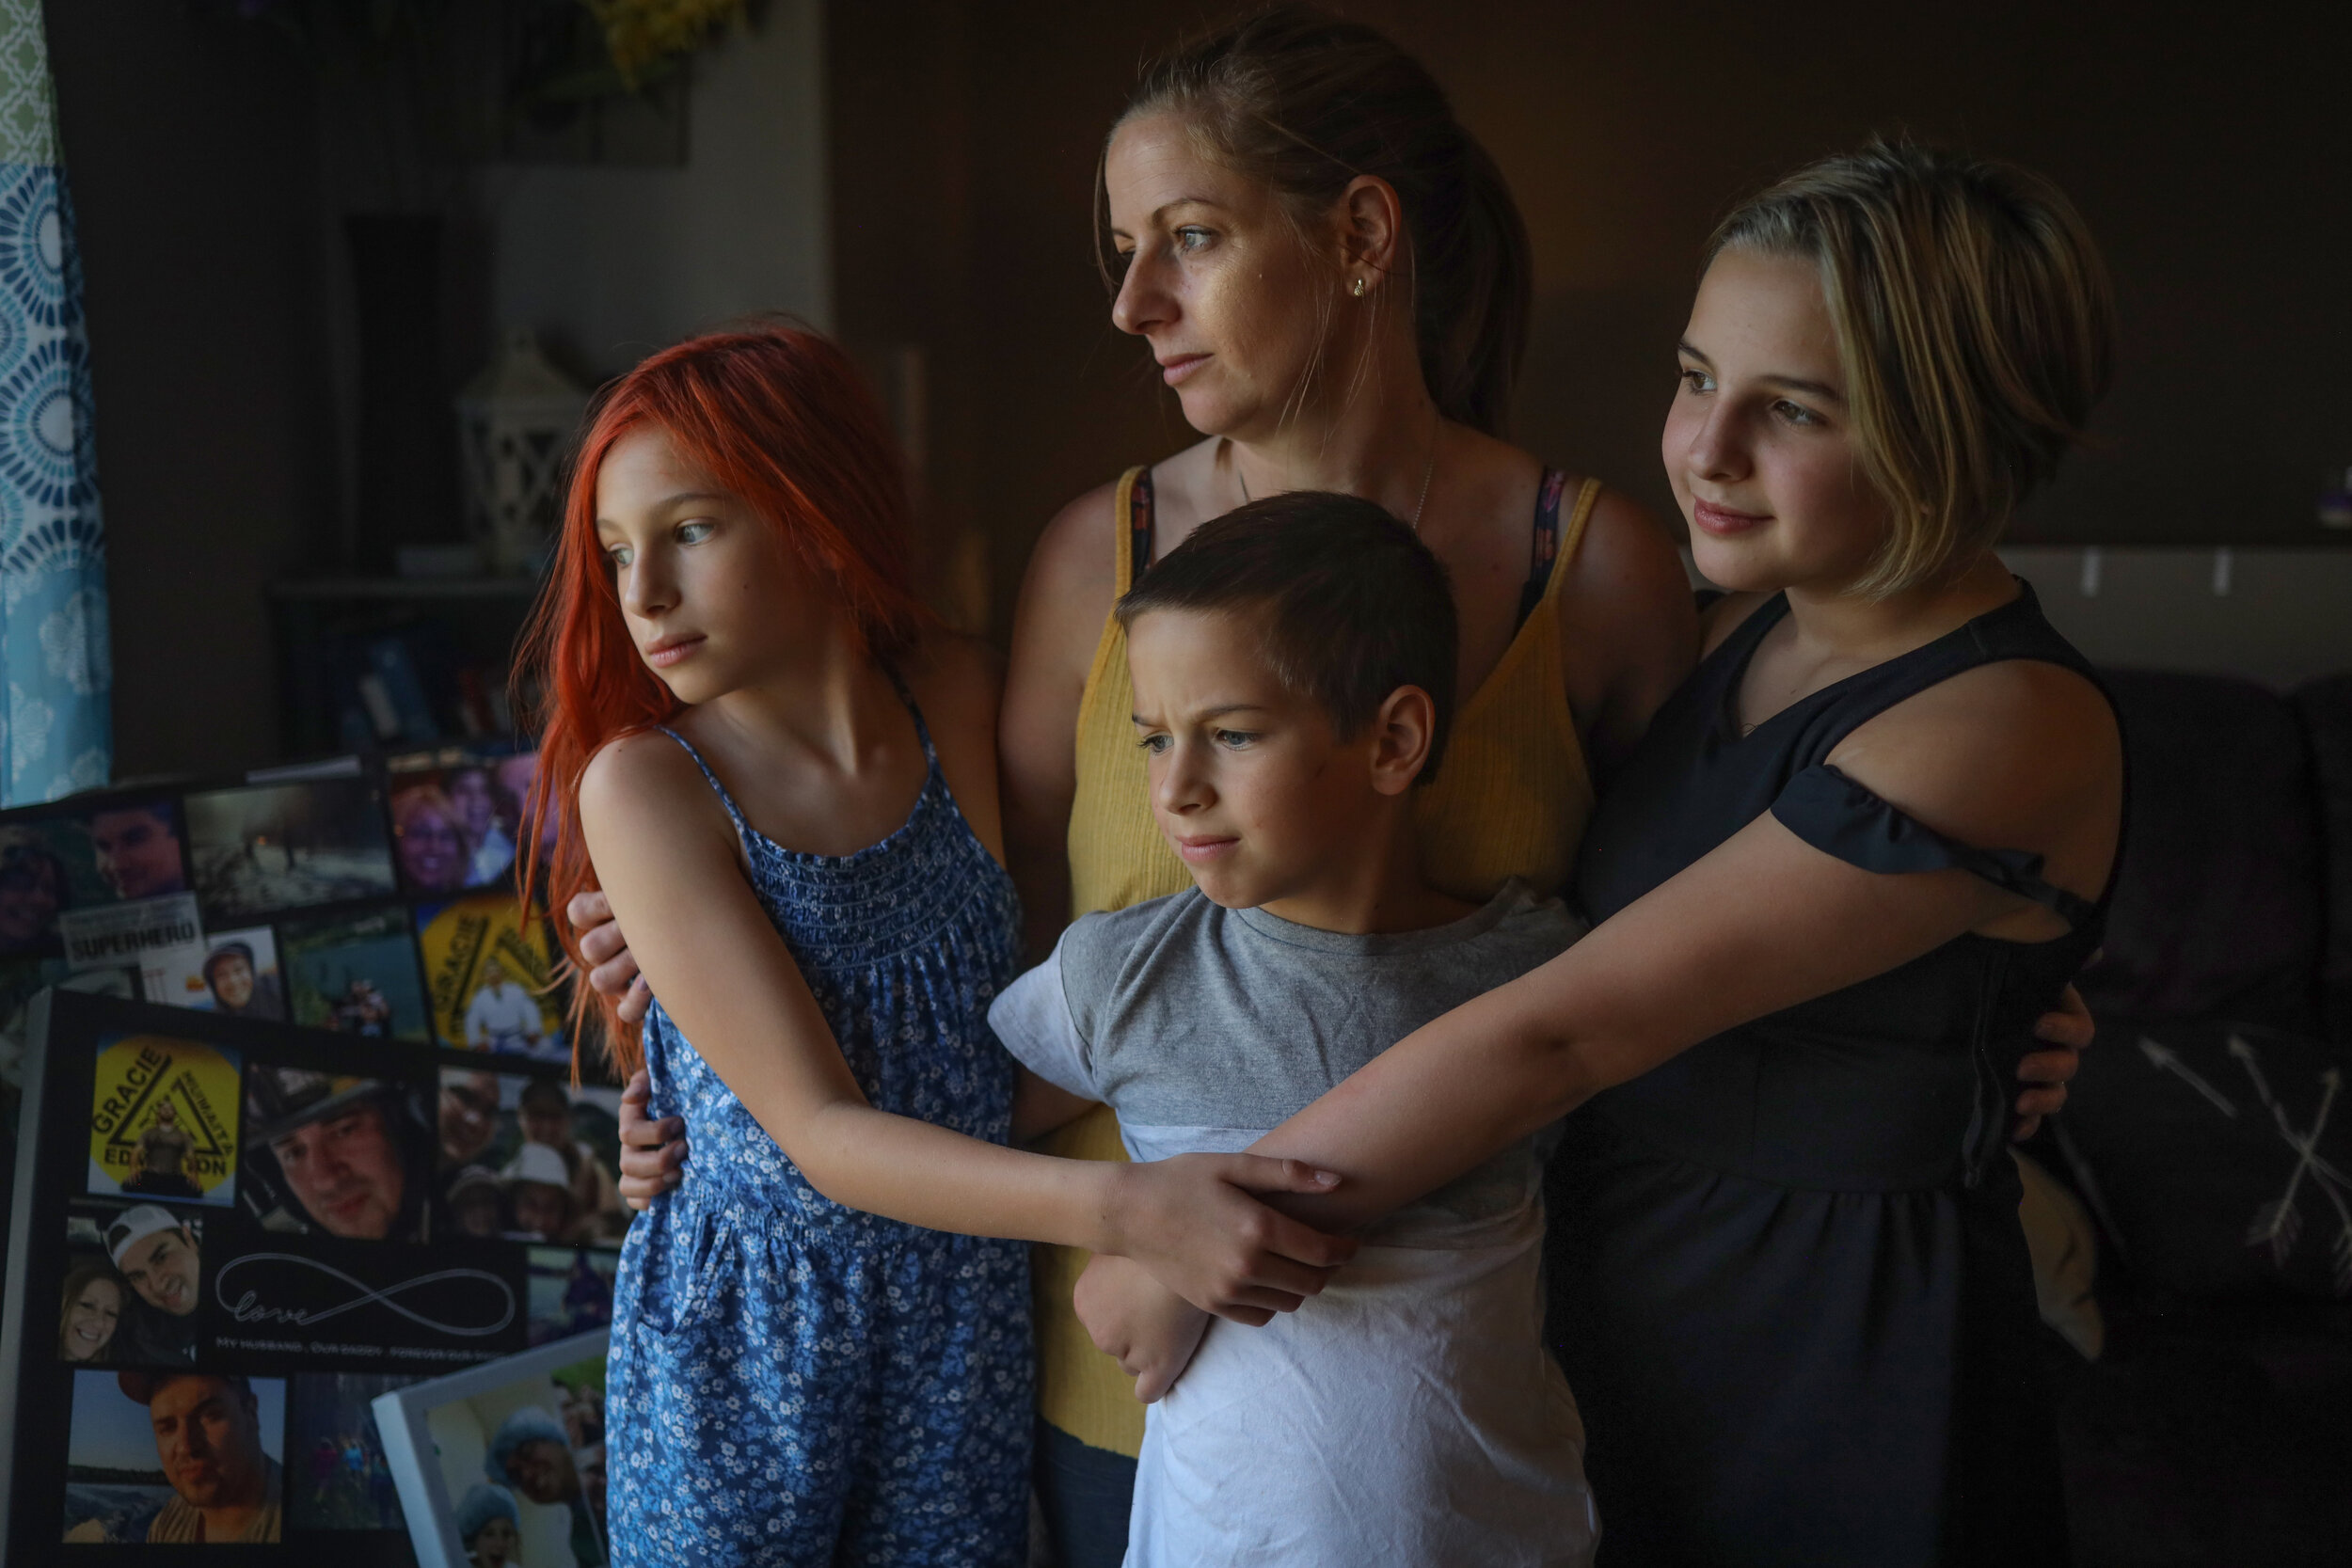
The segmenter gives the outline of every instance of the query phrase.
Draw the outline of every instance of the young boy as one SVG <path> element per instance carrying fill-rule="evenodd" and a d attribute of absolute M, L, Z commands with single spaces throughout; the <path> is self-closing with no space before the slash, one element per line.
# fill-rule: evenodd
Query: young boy
<path fill-rule="evenodd" d="M 1426 1021 L 1553 958 L 1581 932 L 1562 908 L 1512 882 L 1482 908 L 1449 898 L 1423 881 L 1415 852 L 1410 792 L 1440 761 L 1455 674 L 1456 622 L 1443 567 L 1411 531 L 1370 501 L 1297 492 L 1255 502 L 1200 529 L 1120 603 L 1156 820 L 1195 878 L 1195 890 L 1073 924 L 1047 961 L 1007 989 L 989 1017 L 1011 1053 L 1052 1085 L 1115 1108 L 1135 1160 L 1245 1148 Z M 1377 1225 L 1356 1259 L 1322 1293 L 1262 1328 L 1214 1325 L 1136 1270 L 1121 1270 L 1088 1309 L 1098 1340 L 1117 1345 L 1147 1399 L 1183 1373 L 1149 1413 L 1132 1517 L 1128 1568 L 1199 1564 L 1585 1563 L 1598 1530 L 1581 1471 L 1582 1429 L 1566 1384 L 1540 1340 L 1541 1149 L 1532 1139 Z"/>

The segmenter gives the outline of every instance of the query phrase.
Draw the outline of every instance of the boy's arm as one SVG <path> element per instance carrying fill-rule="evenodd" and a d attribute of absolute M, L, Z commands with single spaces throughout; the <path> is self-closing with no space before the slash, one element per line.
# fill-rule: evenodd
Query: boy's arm
<path fill-rule="evenodd" d="M 882 1113 L 867 1103 L 800 970 L 742 875 L 733 829 L 716 811 L 679 810 L 680 800 L 711 800 L 694 764 L 665 737 L 643 734 L 610 743 L 586 768 L 580 789 L 580 824 L 598 877 L 657 993 L 677 1000 L 673 1013 L 683 1033 L 813 1185 L 833 1201 L 933 1229 L 1056 1243 L 1136 1257 L 1201 1305 L 1255 1322 L 1297 1306 L 1354 1247 L 1269 1211 L 1244 1190 L 1325 1191 L 1329 1184 L 1305 1166 L 1236 1155 L 1129 1165 L 1057 1160 L 995 1146 L 915 1118 Z"/>
<path fill-rule="evenodd" d="M 1163 1285 L 1146 1270 L 1122 1259 L 1101 1255 L 1091 1259 L 1073 1291 L 1073 1307 L 1097 1348 L 1113 1356 L 1135 1380 L 1136 1401 L 1149 1404 L 1163 1397 L 1186 1369 L 1208 1326 L 1209 1316 Z"/>

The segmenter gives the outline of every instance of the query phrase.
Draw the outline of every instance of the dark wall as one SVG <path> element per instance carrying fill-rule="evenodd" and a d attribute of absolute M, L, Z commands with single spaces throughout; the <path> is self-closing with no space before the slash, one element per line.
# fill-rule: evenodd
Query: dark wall
<path fill-rule="evenodd" d="M 311 72 L 292 41 L 266 27 L 193 20 L 184 7 L 148 0 L 52 0 L 46 11 L 68 179 L 75 200 L 86 278 L 102 499 L 108 534 L 118 778 L 180 769 L 234 769 L 278 754 L 277 685 L 262 584 L 334 552 L 334 439 L 322 286 L 323 234 Z"/>
<path fill-rule="evenodd" d="M 1516 434 L 1541 456 L 1596 473 L 1667 512 L 1655 445 L 1699 244 L 1725 205 L 1778 173 L 1880 130 L 1906 130 L 2039 167 L 2070 191 L 2102 241 L 2120 281 L 2122 372 L 2087 453 L 2021 523 L 2021 535 L 2050 542 L 2323 543 L 2312 507 L 2322 472 L 2352 462 L 2352 317 L 2345 293 L 2352 217 L 2341 185 L 2352 160 L 2342 22 L 2328 39 L 2289 8 L 1941 3 L 1899 8 L 1834 0 L 1797 10 L 1710 0 L 1663 7 L 1618 7 L 1541 0 L 1362 1 L 1344 9 L 1385 29 L 1430 65 L 1511 177 L 1537 246 L 1539 301 Z M 1144 375 L 1140 346 L 1112 332 L 1089 250 L 1089 195 L 1098 148 L 1144 54 L 1230 7 L 1151 0 L 1117 7 L 1066 0 L 977 8 L 955 0 L 862 0 L 832 9 L 836 274 L 841 330 L 929 330 L 956 371 L 934 377 L 934 422 L 964 432 L 962 455 L 931 476 L 990 540 L 1000 626 L 1034 531 L 1070 495 L 1190 439 L 1170 396 Z"/>

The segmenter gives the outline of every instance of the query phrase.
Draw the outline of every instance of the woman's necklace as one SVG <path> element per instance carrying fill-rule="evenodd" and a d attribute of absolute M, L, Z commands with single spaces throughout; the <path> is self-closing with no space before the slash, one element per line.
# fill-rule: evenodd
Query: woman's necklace
<path fill-rule="evenodd" d="M 1417 534 L 1434 475 L 1438 429 L 1434 425 L 1430 448 L 1415 508 L 1407 520 L 1409 529 Z M 1253 499 L 1231 440 L 1227 437 L 1226 450 L 1242 494 L 1244 504 L 1248 504 Z"/>

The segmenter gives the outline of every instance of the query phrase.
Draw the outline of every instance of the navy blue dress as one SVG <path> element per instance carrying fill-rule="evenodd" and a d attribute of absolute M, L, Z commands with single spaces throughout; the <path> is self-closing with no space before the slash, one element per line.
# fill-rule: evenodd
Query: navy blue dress
<path fill-rule="evenodd" d="M 614 1564 L 943 1565 L 1004 1568 L 1025 1562 L 1033 1379 L 1026 1244 L 930 1231 L 845 1208 L 818 1193 L 655 1003 L 643 1030 L 654 1117 L 683 1116 L 692 1173 L 632 1225 L 622 1252 L 608 1372 L 609 1511 Z M 930 769 L 909 821 L 879 844 L 839 858 L 787 850 L 756 832 L 696 753 L 747 847 L 753 886 L 803 974 L 860 1086 L 874 1106 L 1001 1144 L 1009 1138 L 1015 1066 L 985 1022 L 990 1003 L 1018 971 L 1020 911 L 1013 886 L 961 817 L 915 712 Z"/>
<path fill-rule="evenodd" d="M 1669 702 L 1604 800 L 1584 841 L 1576 887 L 1586 912 L 1598 922 L 1676 875 L 1767 811 L 1809 843 L 1855 865 L 1890 873 L 1961 867 L 2046 904 L 2074 928 L 2044 943 L 1962 937 L 1891 972 L 1709 1038 L 1574 1115 L 1549 1180 L 1552 1339 L 1588 1423 L 1587 1467 L 1603 1521 L 1603 1567 L 1900 1568 L 1962 1562 L 2020 1566 L 2065 1560 L 2066 1535 L 2054 1430 L 2038 1372 L 2036 1307 L 2007 1137 L 2016 1069 L 2033 1024 L 2097 945 L 2102 910 L 2044 882 L 2038 856 L 1957 845 L 1907 817 L 1825 763 L 1839 740 L 1890 705 L 1976 665 L 2026 657 L 2090 673 L 2024 588 L 2020 597 L 1926 646 L 1806 697 L 1741 736 L 1735 698 L 1756 644 L 1788 612 L 1784 597 L 1753 611 Z"/>

